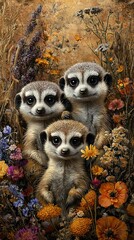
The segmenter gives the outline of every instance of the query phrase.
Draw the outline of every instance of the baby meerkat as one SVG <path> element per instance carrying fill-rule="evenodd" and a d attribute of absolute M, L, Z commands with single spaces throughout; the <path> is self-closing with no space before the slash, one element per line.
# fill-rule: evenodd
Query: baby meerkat
<path fill-rule="evenodd" d="M 62 78 L 60 79 L 59 84 L 61 88 L 64 92 L 67 98 L 71 101 L 73 109 L 71 115 L 72 119 L 76 120 L 81 122 L 89 128 L 90 127 L 92 133 L 96 136 L 95 140 L 95 144 L 98 148 L 102 148 L 103 145 L 107 142 L 103 132 L 109 130 L 109 123 L 107 114 L 105 106 L 105 100 L 112 82 L 112 78 L 110 74 L 105 71 L 101 66 L 95 63 L 91 62 L 83 62 L 74 65 L 67 70 Z"/>
<path fill-rule="evenodd" d="M 71 120 L 59 120 L 49 125 L 40 135 L 42 143 L 44 143 L 44 150 L 47 154 L 49 158 L 48 167 L 41 179 L 37 187 L 37 198 L 43 200 L 47 203 L 54 203 L 59 205 L 64 210 L 77 202 L 77 200 L 80 200 L 83 195 L 88 190 L 89 184 L 89 179 L 86 172 L 85 167 L 85 161 L 81 157 L 81 149 L 86 147 L 86 145 L 93 144 L 94 140 L 94 134 L 90 133 L 86 126 L 81 123 L 77 121 Z"/>
<path fill-rule="evenodd" d="M 56 119 L 60 118 L 63 111 L 69 109 L 71 105 L 68 100 L 64 96 L 64 94 L 56 83 L 45 81 L 36 81 L 28 84 L 22 88 L 20 92 L 16 95 L 15 99 L 15 103 L 16 107 L 23 118 L 27 124 L 27 129 L 25 134 L 23 155 L 28 159 L 28 164 L 26 165 L 26 169 L 27 173 L 38 175 L 42 168 L 42 166 L 47 167 L 48 158 L 46 154 L 42 149 L 42 145 L 40 141 L 40 132 Z"/>

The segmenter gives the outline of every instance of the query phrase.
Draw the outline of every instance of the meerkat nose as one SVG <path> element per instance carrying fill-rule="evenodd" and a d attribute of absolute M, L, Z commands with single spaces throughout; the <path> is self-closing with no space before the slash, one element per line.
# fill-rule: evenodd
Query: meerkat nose
<path fill-rule="evenodd" d="M 82 95 L 86 95 L 87 93 L 87 88 L 81 88 L 80 91 L 81 96 Z"/>
<path fill-rule="evenodd" d="M 42 115 L 45 114 L 45 109 L 43 108 L 38 108 L 37 107 L 36 112 L 38 115 Z"/>
<path fill-rule="evenodd" d="M 61 154 L 62 156 L 66 156 L 69 155 L 70 151 L 68 148 L 65 148 L 61 149 Z"/>

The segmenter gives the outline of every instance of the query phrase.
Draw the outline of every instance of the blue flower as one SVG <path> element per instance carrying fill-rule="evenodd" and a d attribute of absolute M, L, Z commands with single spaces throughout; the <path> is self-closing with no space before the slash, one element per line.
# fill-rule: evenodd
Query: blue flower
<path fill-rule="evenodd" d="M 2 138 L 0 141 L 0 149 L 4 150 L 5 149 L 6 149 L 10 146 L 6 143 L 9 141 L 5 138 Z"/>
<path fill-rule="evenodd" d="M 35 199 L 31 199 L 29 203 L 27 204 L 30 210 L 34 210 L 32 209 L 39 203 L 37 198 L 33 198 Z"/>
<path fill-rule="evenodd" d="M 3 133 L 6 134 L 10 134 L 12 129 L 8 124 L 5 128 L 4 126 Z"/>
<path fill-rule="evenodd" d="M 27 207 L 25 208 L 24 209 L 23 207 L 22 212 L 25 217 L 27 217 L 29 212 L 29 208 Z"/>
<path fill-rule="evenodd" d="M 18 199 L 17 201 L 13 203 L 14 207 L 22 207 L 24 203 L 25 202 L 21 199 Z"/>

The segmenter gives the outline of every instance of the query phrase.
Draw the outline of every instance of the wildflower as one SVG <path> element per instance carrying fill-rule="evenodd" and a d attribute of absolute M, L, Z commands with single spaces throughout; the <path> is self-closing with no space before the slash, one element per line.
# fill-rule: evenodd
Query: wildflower
<path fill-rule="evenodd" d="M 104 169 L 101 167 L 97 165 L 94 165 L 91 169 L 91 170 L 94 176 L 95 175 L 101 175 L 103 173 Z"/>
<path fill-rule="evenodd" d="M 10 159 L 15 160 L 21 160 L 22 158 L 22 153 L 20 148 L 18 147 L 16 148 L 15 148 L 14 152 L 10 154 Z"/>
<path fill-rule="evenodd" d="M 38 232 L 38 228 L 34 226 L 34 227 L 29 228 L 27 227 L 28 228 L 23 228 L 16 232 L 15 236 L 15 240 L 38 240 L 38 235 L 37 237 Z"/>
<path fill-rule="evenodd" d="M 38 64 L 40 64 L 49 65 L 49 61 L 48 61 L 45 59 L 38 58 L 34 61 Z"/>
<path fill-rule="evenodd" d="M 128 233 L 127 232 L 127 227 L 125 223 L 117 218 L 113 216 L 106 216 L 108 217 L 103 217 L 97 220 L 96 228 L 96 232 L 97 234 L 98 240 L 127 240 Z"/>
<path fill-rule="evenodd" d="M 93 184 L 94 188 L 98 188 L 100 186 L 101 182 L 100 180 L 95 177 L 92 181 L 92 186 Z"/>
<path fill-rule="evenodd" d="M 24 202 L 24 200 L 23 199 L 19 199 L 13 203 L 14 207 L 18 208 L 23 206 Z"/>
<path fill-rule="evenodd" d="M 129 205 L 128 203 L 127 210 L 126 208 L 128 215 L 129 215 L 133 217 L 134 217 L 134 203 L 130 203 Z"/>
<path fill-rule="evenodd" d="M 124 102 L 120 99 L 113 99 L 115 100 L 111 101 L 108 107 L 108 109 L 113 111 L 118 110 L 119 110 L 124 107 Z"/>
<path fill-rule="evenodd" d="M 0 149 L 4 150 L 8 148 L 9 147 L 8 143 L 8 139 L 4 138 L 3 137 L 0 141 Z"/>
<path fill-rule="evenodd" d="M 24 172 L 22 167 L 15 166 L 12 166 L 8 167 L 7 175 L 13 180 L 16 181 L 20 179 L 24 176 Z"/>
<path fill-rule="evenodd" d="M 92 222 L 93 221 L 89 218 L 78 218 L 74 219 L 70 225 L 70 230 L 73 235 L 78 236 L 84 236 L 85 234 L 89 232 Z"/>
<path fill-rule="evenodd" d="M 113 118 L 113 121 L 117 124 L 121 122 L 122 118 L 122 116 L 118 114 L 114 114 L 112 118 Z"/>
<path fill-rule="evenodd" d="M 7 172 L 8 168 L 8 165 L 4 162 L 6 161 L 0 161 L 0 178 L 4 178 L 2 177 L 5 176 Z"/>
<path fill-rule="evenodd" d="M 42 209 L 38 211 L 37 216 L 39 219 L 44 221 L 45 220 L 51 219 L 52 218 L 57 217 L 61 215 L 61 208 L 57 206 L 52 204 L 47 204 L 49 205 L 45 205 Z"/>
<path fill-rule="evenodd" d="M 85 213 L 85 210 L 89 210 L 89 208 L 92 208 L 94 206 L 96 198 L 96 192 L 93 190 L 89 190 L 89 192 L 83 197 L 82 198 L 80 203 L 80 207 L 78 207 L 78 210 L 83 210 Z"/>
<path fill-rule="evenodd" d="M 82 154 L 83 153 L 81 157 L 85 158 L 87 160 L 91 157 L 95 157 L 100 154 L 99 153 L 99 152 L 97 148 L 96 147 L 96 146 L 91 145 L 89 146 L 90 147 L 86 146 L 85 150 L 81 150 Z"/>
<path fill-rule="evenodd" d="M 29 208 L 27 207 L 26 207 L 22 209 L 22 212 L 25 217 L 27 217 L 29 212 Z"/>
<path fill-rule="evenodd" d="M 12 129 L 11 128 L 8 124 L 5 128 L 4 126 L 3 133 L 6 134 L 10 134 Z"/>
<path fill-rule="evenodd" d="M 78 34 L 77 33 L 74 37 L 76 41 L 80 41 L 81 39 L 80 35 Z"/>
<path fill-rule="evenodd" d="M 13 151 L 18 147 L 14 144 L 13 144 L 9 146 L 9 150 L 12 151 Z"/>
<path fill-rule="evenodd" d="M 119 208 L 122 204 L 126 202 L 128 195 L 127 193 L 128 191 L 126 184 L 123 182 L 119 181 L 115 183 L 108 182 L 106 183 L 102 183 L 100 187 L 99 192 L 102 194 L 99 197 L 99 204 L 102 206 L 106 208 L 112 205 L 117 208 Z"/>
<path fill-rule="evenodd" d="M 103 52 L 107 51 L 109 47 L 109 44 L 105 43 L 104 45 L 103 43 L 99 45 L 95 50 L 95 52 L 99 52 L 97 51 Z"/>
<path fill-rule="evenodd" d="M 121 64 L 116 71 L 118 73 L 119 73 L 123 72 L 124 68 L 123 64 L 122 66 Z"/>
<path fill-rule="evenodd" d="M 58 75 L 60 72 L 61 71 L 57 69 L 57 71 L 55 68 L 54 70 L 50 70 L 49 73 L 52 75 Z"/>
<path fill-rule="evenodd" d="M 32 210 L 33 210 L 34 207 L 39 203 L 37 198 L 34 198 L 33 200 L 32 198 L 28 204 L 29 209 Z"/>

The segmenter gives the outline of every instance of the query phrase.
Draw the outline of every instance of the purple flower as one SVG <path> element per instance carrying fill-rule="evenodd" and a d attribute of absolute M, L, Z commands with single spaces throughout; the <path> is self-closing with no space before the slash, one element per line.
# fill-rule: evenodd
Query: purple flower
<path fill-rule="evenodd" d="M 10 134 L 12 129 L 8 124 L 5 128 L 4 126 L 3 133 L 6 134 Z"/>
<path fill-rule="evenodd" d="M 24 176 L 24 172 L 22 167 L 14 166 L 10 166 L 8 169 L 7 174 L 12 180 L 16 181 L 20 179 Z"/>
<path fill-rule="evenodd" d="M 2 149 L 3 150 L 8 148 L 10 146 L 6 143 L 8 143 L 8 139 L 4 138 L 3 137 L 0 141 L 0 149 Z"/>
<path fill-rule="evenodd" d="M 38 228 L 35 226 L 30 228 L 27 227 L 23 228 L 16 232 L 15 236 L 15 240 L 39 240 L 38 235 L 37 237 L 38 232 Z"/>

